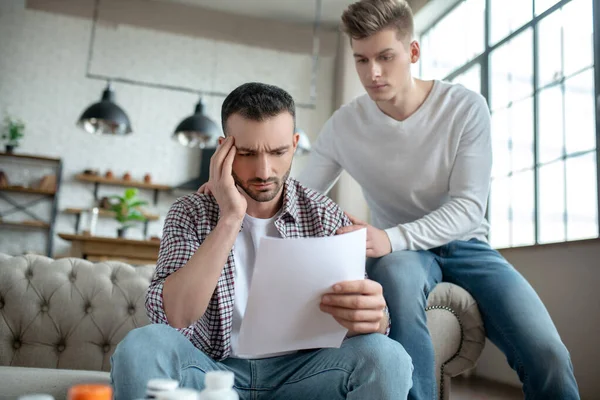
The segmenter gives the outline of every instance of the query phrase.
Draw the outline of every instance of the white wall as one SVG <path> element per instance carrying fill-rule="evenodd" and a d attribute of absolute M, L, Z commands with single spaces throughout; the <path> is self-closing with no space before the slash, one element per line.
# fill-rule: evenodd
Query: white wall
<path fill-rule="evenodd" d="M 546 306 L 565 344 L 570 352 L 582 399 L 597 399 L 600 392 L 600 383 L 597 378 L 600 367 L 600 345 L 598 341 L 600 334 L 600 297 L 598 293 L 600 286 L 600 240 L 591 240 L 578 242 L 502 250 L 503 255 L 519 270 L 535 289 Z M 515 373 L 509 368 L 503 355 L 497 348 L 488 342 L 476 370 L 475 374 L 516 385 L 520 384 Z"/>
<path fill-rule="evenodd" d="M 365 93 L 365 91 L 357 75 L 354 64 L 350 42 L 345 34 L 340 33 L 340 38 L 338 44 L 336 79 L 335 107 L 336 109 L 349 102 L 356 97 Z M 331 196 L 341 207 L 345 211 L 364 221 L 369 221 L 369 210 L 361 190 L 360 186 L 345 170 L 336 184 L 332 189 Z"/>
<path fill-rule="evenodd" d="M 85 78 L 86 61 L 91 25 L 92 0 L 38 1 L 11 0 L 0 2 L 0 118 L 9 113 L 23 119 L 26 124 L 26 135 L 18 152 L 61 157 L 64 163 L 63 182 L 59 196 L 59 209 L 70 207 L 90 207 L 93 203 L 92 186 L 74 181 L 73 176 L 88 168 L 99 169 L 102 173 L 110 168 L 118 177 L 128 170 L 135 180 L 150 172 L 155 182 L 175 186 L 198 176 L 201 151 L 185 148 L 170 139 L 170 135 L 179 121 L 191 114 L 198 99 L 196 95 L 115 83 L 117 102 L 129 114 L 135 133 L 126 137 L 94 136 L 75 128 L 75 121 L 89 104 L 98 101 L 105 83 Z M 258 81 L 279 85 L 289 91 L 298 103 L 309 103 L 311 30 L 246 18 L 240 20 L 221 13 L 211 13 L 195 7 L 157 2 L 103 0 L 90 72 L 159 83 L 227 93 L 243 82 Z M 318 106 L 316 110 L 298 109 L 297 124 L 313 138 L 332 111 L 335 49 L 336 34 L 324 33 L 318 78 Z M 0 252 L 19 254 L 25 251 L 44 253 L 44 236 L 40 233 L 0 228 Z M 223 97 L 206 97 L 207 114 L 220 125 L 220 108 Z M 72 233 L 74 217 L 59 213 L 56 232 Z M 115 237 L 116 222 L 102 219 L 97 234 Z M 160 204 L 154 210 L 164 217 L 176 195 L 161 195 Z M 56 238 L 55 256 L 68 252 L 69 243 Z M 150 235 L 160 235 L 163 220 L 150 223 Z M 99 195 L 123 192 L 120 188 L 104 187 Z M 22 180 L 21 170 L 8 176 L 13 183 Z M 47 206 L 34 208 L 42 216 L 47 214 Z M 130 233 L 131 237 L 142 238 L 141 229 Z M 0 199 L 0 211 L 10 207 Z M 151 200 L 151 192 L 142 192 L 145 198 Z M 16 214 L 10 218 L 20 219 L 27 216 Z M 268 38 L 274 31 L 276 38 Z"/>

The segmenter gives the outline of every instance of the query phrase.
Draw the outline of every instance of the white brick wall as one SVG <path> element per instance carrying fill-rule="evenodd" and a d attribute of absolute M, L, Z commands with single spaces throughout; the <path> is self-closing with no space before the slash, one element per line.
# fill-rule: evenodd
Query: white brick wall
<path fill-rule="evenodd" d="M 99 100 L 105 83 L 84 78 L 91 20 L 26 9 L 24 0 L 1 0 L 0 5 L 0 118 L 7 113 L 22 118 L 26 124 L 26 135 L 18 152 L 63 157 L 63 183 L 59 195 L 59 210 L 69 207 L 88 207 L 93 204 L 92 185 L 74 181 L 73 176 L 87 168 L 99 169 L 103 173 L 109 168 L 119 177 L 127 170 L 138 180 L 146 173 L 152 174 L 154 182 L 177 185 L 199 175 L 200 151 L 182 147 L 170 138 L 172 131 L 179 121 L 191 114 L 198 98 L 191 94 L 119 84 L 115 84 L 116 100 L 128 113 L 135 132 L 127 137 L 94 136 L 77 129 L 75 123 L 81 112 L 90 104 Z M 202 38 L 178 35 L 126 25 L 109 25 L 102 23 L 98 27 L 91 72 L 159 83 L 226 92 L 247 81 L 260 81 L 278 85 L 289 91 L 299 103 L 309 101 L 311 54 L 290 53 Z M 332 111 L 334 63 L 334 56 L 321 56 L 318 80 L 318 110 L 298 109 L 298 123 L 313 139 Z M 45 252 L 44 235 L 35 231 L 0 228 L 0 251 L 18 255 L 24 251 Z M 164 216 L 176 195 L 161 194 L 158 206 L 150 209 L 161 214 L 161 221 L 150 223 L 150 235 L 160 235 Z M 220 122 L 220 108 L 223 98 L 208 96 L 205 100 L 208 115 L 216 122 Z M 55 232 L 73 233 L 74 217 L 59 213 Z M 99 235 L 115 236 L 117 224 L 112 220 L 100 219 L 97 231 Z M 55 237 L 54 254 L 61 255 L 68 251 L 69 243 Z M 122 188 L 102 187 L 99 195 L 122 193 Z M 133 238 L 142 238 L 141 227 L 128 233 Z M 36 209 L 40 215 L 47 215 L 47 205 Z M 150 201 L 152 193 L 142 191 L 141 195 Z M 298 170 L 303 160 L 298 159 L 293 170 Z M 0 211 L 9 206 L 0 199 Z M 12 172 L 9 178 L 14 181 L 20 179 Z M 38 177 L 32 168 L 30 174 L 32 179 Z M 24 218 L 18 214 L 10 218 Z"/>

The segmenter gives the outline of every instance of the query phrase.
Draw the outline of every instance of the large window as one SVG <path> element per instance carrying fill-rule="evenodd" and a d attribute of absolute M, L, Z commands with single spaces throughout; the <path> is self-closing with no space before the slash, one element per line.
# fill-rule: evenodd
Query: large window
<path fill-rule="evenodd" d="M 594 86 L 597 79 L 598 44 L 594 42 L 594 21 L 598 24 L 600 0 L 463 0 L 421 35 L 423 57 L 419 65 L 421 77 L 449 80 L 481 93 L 489 103 L 492 119 L 493 166 L 488 215 L 491 224 L 490 241 L 494 247 L 506 247 L 556 242 L 598 237 L 598 171 L 596 138 L 600 131 L 596 118 L 600 91 Z"/>

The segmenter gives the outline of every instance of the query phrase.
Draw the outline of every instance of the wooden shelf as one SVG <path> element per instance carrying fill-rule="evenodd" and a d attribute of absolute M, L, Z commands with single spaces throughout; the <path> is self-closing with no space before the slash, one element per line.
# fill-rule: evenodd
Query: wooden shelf
<path fill-rule="evenodd" d="M 0 221 L 0 225 L 11 227 L 35 228 L 47 229 L 51 228 L 49 224 L 37 221 L 26 221 L 18 222 L 4 221 Z"/>
<path fill-rule="evenodd" d="M 55 158 L 40 156 L 21 154 L 10 153 L 0 152 L 0 157 L 8 157 L 24 159 L 40 161 L 60 162 L 61 161 L 59 158 Z"/>
<path fill-rule="evenodd" d="M 53 191 L 39 189 L 29 188 L 18 186 L 6 186 L 4 187 L 0 187 L 0 191 L 10 192 L 21 193 L 35 194 L 48 195 L 54 196 L 57 192 Z"/>
<path fill-rule="evenodd" d="M 91 209 L 73 208 L 66 208 L 63 212 L 67 214 L 76 215 L 80 215 L 84 212 L 91 212 Z M 114 218 L 116 214 L 112 211 L 99 208 L 99 216 L 102 217 Z M 142 211 L 142 215 L 150 221 L 155 221 L 159 219 L 159 215 L 148 213 Z"/>
<path fill-rule="evenodd" d="M 172 187 L 167 185 L 163 185 L 143 182 L 139 181 L 118 179 L 84 174 L 79 174 L 74 177 L 80 181 L 92 183 L 96 183 L 119 186 L 124 186 L 145 189 L 163 191 L 168 191 L 172 189 Z"/>
<path fill-rule="evenodd" d="M 105 243 L 108 244 L 125 244 L 143 246 L 147 246 L 158 249 L 160 246 L 160 240 L 144 240 L 130 239 L 114 237 L 109 237 L 89 235 L 68 234 L 64 233 L 59 233 L 58 236 L 62 239 L 69 241 L 73 241 L 75 240 L 83 242 Z"/>
<path fill-rule="evenodd" d="M 58 236 L 62 239 L 72 242 L 71 256 L 83 258 L 92 261 L 118 260 L 134 264 L 156 264 L 160 247 L 160 240 L 137 240 L 109 237 L 102 237 L 87 235 L 76 235 L 59 233 Z"/>

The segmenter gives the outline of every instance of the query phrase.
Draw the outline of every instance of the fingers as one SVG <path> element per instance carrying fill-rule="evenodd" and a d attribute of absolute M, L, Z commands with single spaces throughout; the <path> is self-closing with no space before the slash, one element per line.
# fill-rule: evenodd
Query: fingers
<path fill-rule="evenodd" d="M 358 219 L 347 212 L 345 212 L 346 215 L 351 222 L 355 225 L 367 225 L 366 222 L 364 222 Z"/>
<path fill-rule="evenodd" d="M 202 194 L 207 194 L 209 195 L 213 192 L 211 192 L 209 183 L 207 182 L 200 186 L 200 187 L 197 191 L 197 193 Z"/>
<path fill-rule="evenodd" d="M 325 305 L 321 305 L 320 310 L 331 315 L 335 318 L 352 323 L 361 323 L 365 322 L 370 323 L 379 323 L 383 319 L 384 315 L 383 310 L 357 310 L 347 309 Z"/>
<path fill-rule="evenodd" d="M 322 303 L 327 306 L 343 308 L 349 310 L 383 310 L 386 304 L 382 295 L 348 295 L 328 294 L 323 296 Z"/>
<path fill-rule="evenodd" d="M 348 226 L 340 228 L 336 231 L 336 235 L 339 235 L 351 232 L 362 229 L 364 229 L 364 226 L 358 225 L 350 225 L 352 226 Z"/>
<path fill-rule="evenodd" d="M 333 287 L 333 294 L 353 294 L 378 295 L 383 293 L 382 287 L 378 282 L 368 279 L 363 279 L 361 280 L 351 281 L 347 281 L 336 283 Z"/>
<path fill-rule="evenodd" d="M 232 145 L 223 163 L 222 167 L 221 176 L 231 176 L 232 174 L 232 167 L 236 152 L 236 147 Z"/>
<path fill-rule="evenodd" d="M 356 334 L 365 334 L 377 332 L 379 330 L 380 322 L 357 322 L 349 321 L 339 318 L 334 318 L 337 322 L 344 327 L 349 330 L 349 333 Z"/>
<path fill-rule="evenodd" d="M 233 145 L 233 137 L 228 137 L 223 142 L 218 148 L 215 152 L 211 158 L 210 165 L 210 170 L 209 175 L 211 180 L 219 180 L 222 172 L 222 167 L 223 161 L 228 154 L 229 150 Z"/>

